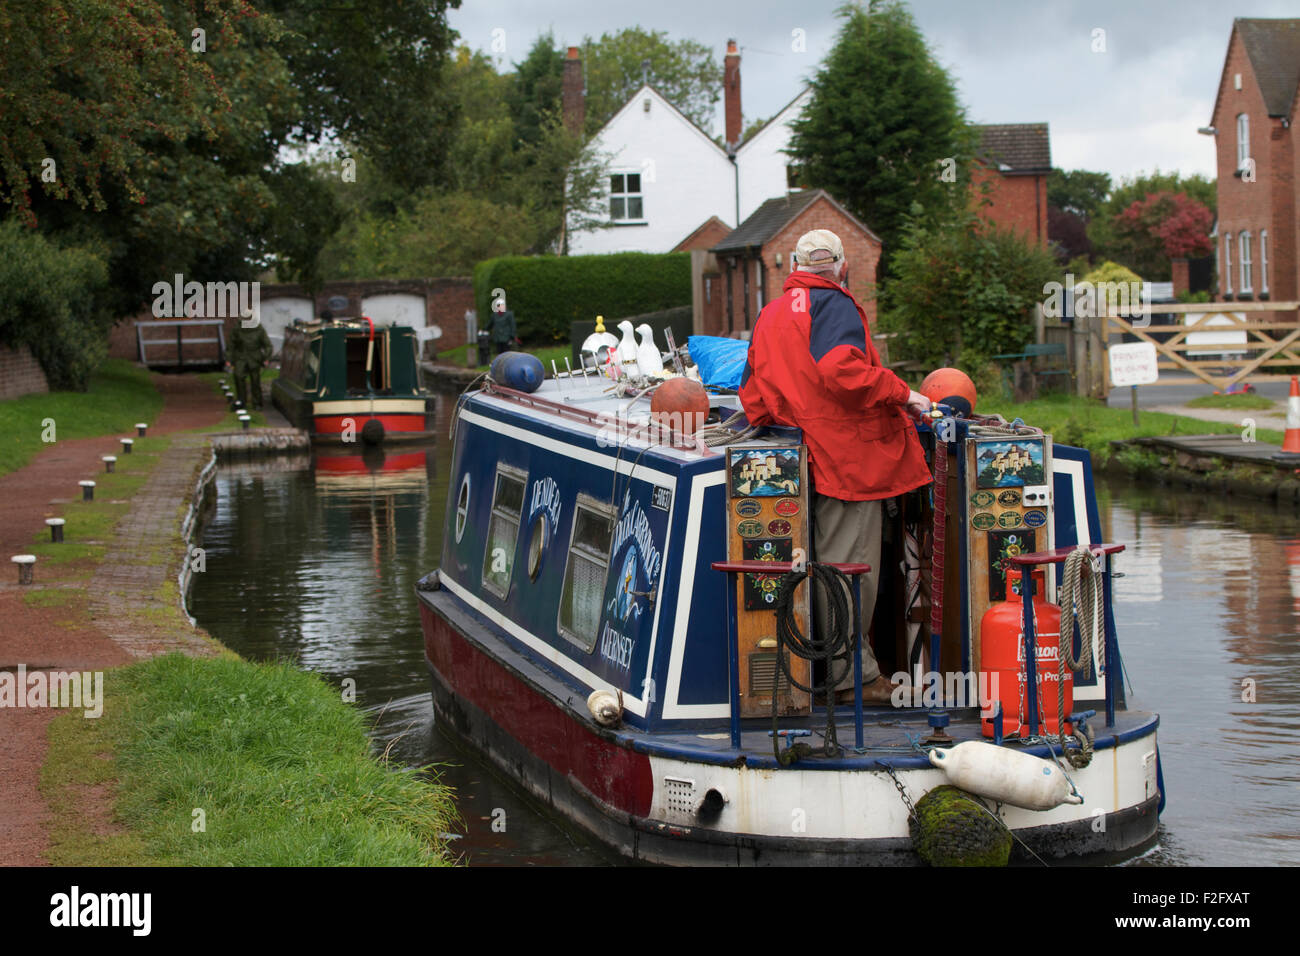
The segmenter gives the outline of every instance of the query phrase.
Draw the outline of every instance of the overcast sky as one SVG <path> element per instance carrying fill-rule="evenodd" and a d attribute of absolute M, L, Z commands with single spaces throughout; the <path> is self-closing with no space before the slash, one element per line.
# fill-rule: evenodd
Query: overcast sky
<path fill-rule="evenodd" d="M 1077 0 L 988 0 L 979 4 L 957 0 L 912 0 L 911 10 L 939 61 L 957 81 L 959 97 L 976 123 L 1049 122 L 1054 167 L 1106 171 L 1113 179 L 1155 169 L 1215 175 L 1212 137 L 1197 135 L 1197 127 L 1208 126 L 1233 18 L 1300 16 L 1297 0 L 1106 0 L 1100 3 Z M 472 48 L 503 58 L 503 69 L 523 58 L 538 34 L 551 29 L 560 47 L 630 26 L 665 31 L 674 39 L 690 38 L 711 46 L 720 65 L 728 37 L 736 39 L 741 49 L 742 106 L 745 122 L 770 116 L 795 96 L 833 44 L 838 25 L 837 2 L 770 0 L 605 0 L 462 0 L 462 8 L 448 12 L 450 24 Z M 1094 31 L 1103 30 L 1104 52 L 1094 52 Z M 805 53 L 793 50 L 797 30 L 803 31 Z M 494 31 L 504 45 L 504 54 L 493 52 Z M 712 132 L 722 131 L 722 102 Z"/>

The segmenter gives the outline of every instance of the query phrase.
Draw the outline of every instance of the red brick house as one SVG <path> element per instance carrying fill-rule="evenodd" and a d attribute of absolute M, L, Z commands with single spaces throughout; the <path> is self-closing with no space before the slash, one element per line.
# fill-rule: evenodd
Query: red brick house
<path fill-rule="evenodd" d="M 976 127 L 980 137 L 977 159 L 972 171 L 972 192 L 976 203 L 983 198 L 982 187 L 988 185 L 991 205 L 982 207 L 982 213 L 1001 227 L 1018 233 L 1045 248 L 1048 240 L 1047 223 L 1047 183 L 1051 162 L 1048 124 L 1043 123 L 985 125 Z"/>
<path fill-rule="evenodd" d="M 1209 130 L 1215 136 L 1217 160 L 1217 218 L 1218 294 L 1226 301 L 1288 301 L 1297 299 L 1297 249 L 1300 244 L 1296 190 L 1300 175 L 1300 153 L 1296 140 L 1296 124 L 1300 107 L 1300 19 L 1236 19 L 1233 24 Z"/>
<path fill-rule="evenodd" d="M 704 275 L 705 293 L 701 331 L 707 334 L 724 335 L 749 331 L 765 303 L 781 296 L 784 281 L 790 270 L 790 259 L 800 235 L 813 229 L 828 229 L 840 236 L 850 268 L 849 289 L 866 310 L 869 323 L 874 323 L 876 314 L 875 279 L 882 247 L 880 238 L 822 189 L 800 190 L 762 203 L 756 211 L 710 250 L 716 260 L 718 273 Z"/>

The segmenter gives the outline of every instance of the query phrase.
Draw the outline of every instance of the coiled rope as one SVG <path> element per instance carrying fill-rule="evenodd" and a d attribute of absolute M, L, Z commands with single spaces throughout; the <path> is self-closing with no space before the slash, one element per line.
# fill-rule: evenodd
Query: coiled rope
<path fill-rule="evenodd" d="M 827 724 L 822 751 L 827 757 L 839 757 L 844 751 L 838 742 L 835 725 L 835 687 L 851 670 L 860 627 L 857 606 L 850 609 L 848 577 L 832 565 L 810 562 L 804 570 L 793 570 L 783 576 L 776 602 L 777 673 L 774 680 L 772 694 L 772 722 L 774 755 L 780 765 L 786 766 L 814 751 L 808 744 L 796 743 L 781 751 L 778 742 L 778 691 L 781 674 L 794 687 L 812 694 L 824 693 L 826 701 Z M 810 600 L 813 580 L 819 583 L 826 595 L 828 615 L 825 637 L 816 637 L 817 628 L 813 625 L 811 635 L 804 635 L 800 630 L 794 607 L 795 588 L 806 579 L 810 579 Z M 824 681 L 806 686 L 793 678 L 789 656 L 824 664 Z M 845 664 L 837 674 L 835 665 L 838 660 Z"/>
<path fill-rule="evenodd" d="M 1067 558 L 1064 565 L 1060 598 L 1061 618 L 1058 657 L 1058 736 L 1062 752 L 1074 767 L 1081 768 L 1090 762 L 1093 749 L 1091 737 L 1082 727 L 1076 735 L 1080 745 L 1079 752 L 1065 751 L 1064 677 L 1066 668 L 1087 677 L 1092 676 L 1094 639 L 1097 627 L 1104 617 L 1103 590 L 1100 571 L 1096 560 L 1086 546 L 1080 544 Z M 1079 627 L 1081 649 L 1077 659 L 1073 653 L 1073 633 L 1077 622 Z M 1099 670 L 1105 664 L 1105 649 L 1103 641 L 1097 661 Z"/>

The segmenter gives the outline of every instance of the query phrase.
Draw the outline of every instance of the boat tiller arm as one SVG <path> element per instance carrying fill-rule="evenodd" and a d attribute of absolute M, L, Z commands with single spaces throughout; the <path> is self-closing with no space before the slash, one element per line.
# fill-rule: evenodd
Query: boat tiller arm
<path fill-rule="evenodd" d="M 365 369 L 366 373 L 366 387 L 368 392 L 373 392 L 373 387 L 371 381 L 371 375 L 373 360 L 374 344 L 375 332 L 373 320 L 368 316 L 361 316 L 366 320 L 369 325 L 369 335 L 367 349 L 367 356 Z"/>

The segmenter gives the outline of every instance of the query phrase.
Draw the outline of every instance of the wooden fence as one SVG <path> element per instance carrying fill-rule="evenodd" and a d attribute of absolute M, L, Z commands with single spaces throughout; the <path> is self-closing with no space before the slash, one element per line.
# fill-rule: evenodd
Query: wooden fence
<path fill-rule="evenodd" d="M 1300 302 L 1239 302 L 1235 303 L 1193 303 L 1149 306 L 1157 316 L 1171 315 L 1182 320 L 1167 325 L 1145 324 L 1143 317 L 1105 316 L 1107 338 L 1115 331 L 1154 345 L 1162 378 L 1151 387 L 1188 383 L 1182 375 L 1172 380 L 1163 373 L 1182 370 L 1218 390 L 1246 380 L 1253 382 L 1289 380 L 1290 374 L 1270 371 L 1282 367 L 1300 368 Z M 1108 364 L 1103 352 L 1095 356 L 1091 379 L 1096 382 L 1100 374 L 1105 390 L 1109 390 Z"/>

